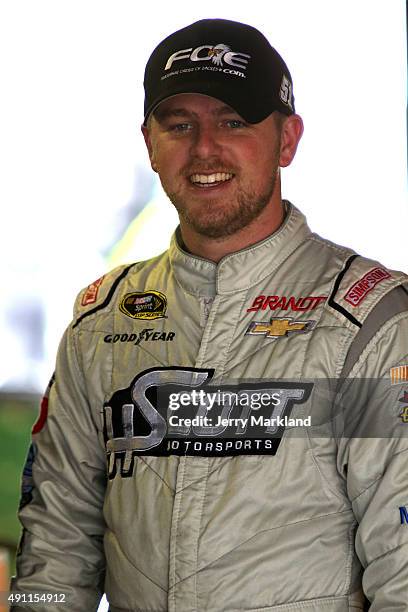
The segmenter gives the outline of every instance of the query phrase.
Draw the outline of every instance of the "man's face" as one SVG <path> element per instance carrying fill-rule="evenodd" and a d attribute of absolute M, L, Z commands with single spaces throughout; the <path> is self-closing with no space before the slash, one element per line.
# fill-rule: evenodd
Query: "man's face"
<path fill-rule="evenodd" d="M 217 99 L 199 94 L 180 94 L 163 101 L 156 111 L 147 128 L 143 129 L 153 169 L 158 172 L 164 190 L 178 211 L 182 228 L 185 223 L 198 234 L 212 238 L 220 238 L 231 235 L 247 226 L 266 208 L 273 206 L 273 195 L 277 187 L 277 180 L 280 158 L 280 130 L 273 114 L 259 124 L 248 124 L 232 109 Z"/>

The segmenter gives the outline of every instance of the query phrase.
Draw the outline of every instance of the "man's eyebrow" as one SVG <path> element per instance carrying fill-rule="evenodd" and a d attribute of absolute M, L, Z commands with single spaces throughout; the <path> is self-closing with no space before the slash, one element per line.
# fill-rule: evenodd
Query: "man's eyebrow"
<path fill-rule="evenodd" d="M 177 117 L 196 116 L 196 113 L 187 110 L 183 108 L 179 108 L 161 109 L 159 108 L 153 113 L 156 120 L 161 121 L 173 117 Z"/>
<path fill-rule="evenodd" d="M 219 108 L 214 111 L 214 114 L 219 115 L 238 114 L 236 115 L 240 114 L 231 107 L 227 105 L 225 105 Z"/>

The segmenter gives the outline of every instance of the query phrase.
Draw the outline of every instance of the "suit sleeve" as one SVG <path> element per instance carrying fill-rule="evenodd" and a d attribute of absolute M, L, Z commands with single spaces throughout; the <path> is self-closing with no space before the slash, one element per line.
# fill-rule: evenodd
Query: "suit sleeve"
<path fill-rule="evenodd" d="M 19 515 L 23 528 L 23 533 L 17 558 L 17 574 L 12 581 L 11 588 L 13 592 L 30 593 L 64 594 L 65 603 L 25 605 L 15 604 L 10 610 L 33 610 L 39 611 L 59 610 L 79 612 L 96 610 L 103 592 L 103 586 L 105 563 L 103 551 L 104 524 L 102 511 L 105 488 L 105 456 L 87 398 L 86 388 L 75 344 L 74 331 L 70 327 L 62 339 L 58 353 L 55 380 L 49 391 L 48 408 L 43 406 L 40 422 L 33 429 L 32 444 L 23 477 L 23 492 Z"/>
<path fill-rule="evenodd" d="M 347 480 L 347 490 L 358 525 L 355 540 L 355 548 L 363 568 L 363 587 L 365 595 L 370 603 L 369 612 L 408 612 L 408 525 L 404 519 L 404 513 L 408 506 L 408 419 L 404 419 L 404 395 L 408 390 L 408 382 L 403 376 L 397 384 L 390 379 L 390 369 L 408 365 L 408 312 L 398 314 L 381 327 L 364 349 L 347 379 L 341 401 L 343 413 L 344 430 L 339 442 L 339 469 Z"/>

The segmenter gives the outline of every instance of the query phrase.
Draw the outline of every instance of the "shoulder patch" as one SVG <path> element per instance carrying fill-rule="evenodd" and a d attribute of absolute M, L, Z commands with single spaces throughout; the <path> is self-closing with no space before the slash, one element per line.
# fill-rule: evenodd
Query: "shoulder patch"
<path fill-rule="evenodd" d="M 380 267 L 373 268 L 352 285 L 344 296 L 345 300 L 354 307 L 358 306 L 377 285 L 386 279 L 391 278 L 391 274 L 385 269 Z"/>
<path fill-rule="evenodd" d="M 343 269 L 338 276 L 327 304 L 343 315 L 354 324 L 360 327 L 375 306 L 392 290 L 407 282 L 407 276 L 401 272 L 388 270 L 377 262 L 354 254 L 347 261 Z"/>
<path fill-rule="evenodd" d="M 104 275 L 89 285 L 85 291 L 82 298 L 81 303 L 82 306 L 86 306 L 90 304 L 95 303 L 97 299 L 99 288 L 102 284 L 105 277 Z"/>
<path fill-rule="evenodd" d="M 131 268 L 137 264 L 133 263 L 130 265 L 118 268 L 108 275 L 102 276 L 103 282 L 102 292 L 99 295 L 99 301 L 97 297 L 99 290 L 102 284 L 102 280 L 99 284 L 97 288 L 96 296 L 92 297 L 92 302 L 87 302 L 86 306 L 97 301 L 101 302 L 94 307 L 87 310 L 81 314 L 81 308 L 79 308 L 79 316 L 73 324 L 74 329 L 83 319 L 108 306 L 121 282 L 127 275 L 131 269 Z M 85 291 L 81 299 L 80 305 L 82 306 L 88 292 L 90 291 L 89 296 L 91 296 L 91 292 L 95 293 L 94 289 L 90 290 L 90 288 L 96 284 L 92 283 Z M 110 286 L 108 283 L 109 276 L 112 275 L 114 279 Z M 115 278 L 115 272 L 118 274 Z"/>

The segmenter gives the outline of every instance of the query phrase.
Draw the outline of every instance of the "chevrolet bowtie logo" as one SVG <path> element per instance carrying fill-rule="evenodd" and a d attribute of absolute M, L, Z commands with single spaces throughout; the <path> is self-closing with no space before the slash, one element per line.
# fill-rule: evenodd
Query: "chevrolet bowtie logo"
<path fill-rule="evenodd" d="M 403 423 L 404 423 L 408 424 L 408 406 L 407 406 L 403 408 L 401 413 L 399 415 Z"/>
<path fill-rule="evenodd" d="M 310 331 L 314 328 L 316 321 L 311 320 L 305 321 L 294 321 L 291 317 L 284 318 L 272 317 L 268 323 L 255 321 L 250 324 L 245 334 L 254 335 L 263 335 L 269 339 L 274 339 L 298 333 L 306 333 Z"/>

